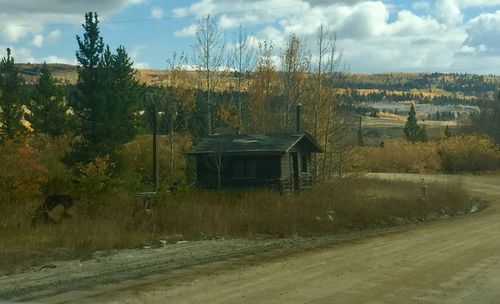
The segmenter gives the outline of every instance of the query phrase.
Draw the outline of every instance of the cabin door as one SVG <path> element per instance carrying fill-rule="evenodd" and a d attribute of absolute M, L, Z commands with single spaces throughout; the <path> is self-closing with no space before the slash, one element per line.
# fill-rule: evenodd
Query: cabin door
<path fill-rule="evenodd" d="M 297 153 L 293 153 L 291 154 L 292 166 L 292 181 L 293 189 L 295 190 L 299 190 L 299 176 L 298 159 L 298 155 Z"/>

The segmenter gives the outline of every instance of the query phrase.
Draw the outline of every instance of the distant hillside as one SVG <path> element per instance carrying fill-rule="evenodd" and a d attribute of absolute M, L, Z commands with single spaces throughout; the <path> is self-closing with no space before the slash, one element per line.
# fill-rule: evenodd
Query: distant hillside
<path fill-rule="evenodd" d="M 67 81 L 71 83 L 76 83 L 77 77 L 77 70 L 76 66 L 65 64 L 48 64 L 53 74 L 53 76 L 59 79 L 63 82 Z M 30 83 L 36 82 L 40 74 L 42 64 L 15 64 L 20 69 L 21 73 L 27 82 Z"/>
<path fill-rule="evenodd" d="M 428 73 L 395 73 L 373 74 L 356 74 L 350 73 L 338 86 L 351 92 L 353 98 L 357 98 L 358 101 L 365 101 L 378 102 L 383 101 L 396 102 L 412 100 L 445 104 L 454 103 L 472 103 L 479 98 L 486 96 L 493 96 L 500 86 L 500 77 L 492 75 L 458 74 Z M 140 81 L 150 85 L 170 85 L 168 78 L 168 71 L 160 70 L 138 70 Z M 76 83 L 77 77 L 77 71 L 76 66 L 64 64 L 49 64 L 55 77 L 63 82 Z M 35 82 L 40 72 L 41 64 L 17 64 L 28 83 Z M 193 88 L 203 87 L 203 80 L 198 77 L 195 71 L 185 71 L 185 79 L 180 85 Z M 229 74 L 220 75 L 220 81 L 217 82 L 217 90 L 221 91 L 230 89 L 235 75 Z"/>

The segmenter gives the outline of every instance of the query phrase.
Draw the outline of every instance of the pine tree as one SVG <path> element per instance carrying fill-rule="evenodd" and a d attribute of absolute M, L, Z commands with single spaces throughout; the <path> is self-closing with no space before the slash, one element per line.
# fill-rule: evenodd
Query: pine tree
<path fill-rule="evenodd" d="M 69 108 L 65 101 L 63 91 L 61 87 L 57 85 L 48 66 L 44 63 L 41 70 L 41 75 L 35 88 L 31 109 L 33 117 L 31 120 L 32 125 L 37 132 L 44 133 L 53 136 L 58 136 L 63 134 L 67 127 L 67 120 L 68 122 L 67 112 Z"/>
<path fill-rule="evenodd" d="M 417 141 L 421 142 L 425 142 L 428 141 L 428 136 L 426 131 L 425 126 L 419 126 L 417 122 L 416 113 L 415 109 L 413 105 L 411 105 L 407 120 L 405 124 L 404 132 L 407 139 L 413 143 L 417 142 Z"/>
<path fill-rule="evenodd" d="M 133 65 L 124 48 L 119 46 L 115 55 L 111 52 L 108 45 L 105 49 L 98 25 L 99 21 L 96 13 L 86 13 L 83 39 L 77 35 L 79 49 L 76 54 L 79 65 L 76 99 L 74 108 L 81 121 L 81 127 L 82 143 L 73 158 L 77 161 L 88 161 L 98 156 L 113 154 L 117 147 L 133 138 L 136 132 L 134 112 L 137 108 L 141 92 L 141 87 L 136 80 Z"/>
<path fill-rule="evenodd" d="M 419 130 L 417 136 L 416 141 L 422 142 L 426 142 L 428 141 L 428 137 L 425 126 L 421 126 Z"/>
<path fill-rule="evenodd" d="M 113 139 L 118 146 L 131 140 L 136 135 L 137 125 L 137 121 L 134 113 L 138 111 L 139 102 L 142 96 L 143 88 L 136 78 L 136 72 L 133 67 L 133 63 L 127 53 L 124 47 L 120 46 L 112 56 L 110 69 L 111 79 L 109 93 L 107 101 L 108 105 L 112 109 L 112 115 L 109 116 L 109 123 L 110 131 L 114 134 Z"/>
<path fill-rule="evenodd" d="M 419 136 L 420 130 L 420 128 L 417 123 L 416 113 L 415 109 L 413 105 L 411 105 L 411 106 L 405 126 L 404 131 L 406 138 L 413 143 L 417 141 Z"/>
<path fill-rule="evenodd" d="M 447 139 L 451 137 L 452 136 L 451 131 L 448 125 L 447 124 L 444 130 L 444 134 L 443 134 L 445 139 Z"/>
<path fill-rule="evenodd" d="M 21 123 L 24 113 L 22 106 L 22 101 L 24 81 L 14 63 L 14 59 L 11 55 L 11 51 L 7 47 L 7 57 L 3 57 L 0 63 L 0 106 L 1 110 L 0 115 L 0 138 L 2 140 L 15 138 L 19 134 L 25 132 L 25 129 Z"/>
<path fill-rule="evenodd" d="M 471 115 L 472 120 L 472 124 L 475 130 L 487 135 L 493 139 L 497 144 L 500 144 L 500 91 L 494 100 L 484 100 L 480 105 L 481 112 Z"/>
<path fill-rule="evenodd" d="M 76 57 L 78 62 L 78 77 L 73 107 L 77 116 L 80 121 L 80 130 L 82 142 L 73 156 L 75 161 L 90 161 L 94 156 L 105 154 L 105 151 L 96 151 L 94 145 L 98 142 L 102 141 L 102 134 L 106 131 L 105 126 L 104 111 L 106 107 L 104 103 L 102 88 L 101 58 L 104 48 L 104 44 L 98 26 L 98 14 L 89 12 L 85 15 L 84 32 L 83 38 L 77 35 L 77 40 L 79 49 L 76 53 Z"/>

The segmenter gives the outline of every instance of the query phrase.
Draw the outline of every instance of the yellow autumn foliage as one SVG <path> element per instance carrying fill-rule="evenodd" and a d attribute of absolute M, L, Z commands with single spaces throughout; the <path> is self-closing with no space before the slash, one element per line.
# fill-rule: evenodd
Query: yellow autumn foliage
<path fill-rule="evenodd" d="M 169 136 L 163 135 L 158 137 L 159 147 L 159 158 L 160 182 L 163 184 L 168 184 L 171 182 L 184 182 L 186 179 L 186 169 L 188 161 L 187 153 L 192 145 L 192 140 L 189 136 L 175 133 L 173 144 L 173 159 L 170 158 L 170 141 Z M 142 183 L 147 184 L 151 184 L 153 180 L 152 163 L 152 135 L 140 135 L 130 142 L 126 144 L 120 149 L 119 154 L 126 166 L 126 170 L 130 170 L 141 179 Z M 173 162 L 173 168 L 171 165 L 171 159 Z M 172 177 L 169 176 L 172 172 Z"/>
<path fill-rule="evenodd" d="M 403 139 L 399 139 L 386 142 L 383 148 L 377 147 L 358 147 L 355 152 L 357 163 L 357 169 L 372 172 L 394 172 L 415 173 L 432 172 L 439 171 L 441 167 L 441 163 L 437 152 L 437 148 L 436 144 L 428 143 L 417 143 L 413 144 Z"/>
<path fill-rule="evenodd" d="M 500 153 L 497 146 L 488 137 L 473 135 L 467 135 L 461 136 L 452 137 L 446 140 L 441 141 L 438 147 L 438 153 L 442 162 L 442 167 L 445 172 L 453 173 L 458 172 L 474 172 L 500 169 Z"/>
<path fill-rule="evenodd" d="M 491 171 L 500 169 L 500 153 L 497 146 L 487 137 L 475 135 L 465 135 L 444 139 L 439 142 L 417 143 L 413 144 L 403 139 L 394 140 L 386 142 L 384 147 L 359 147 L 355 149 L 355 169 L 359 171 L 380 172 L 400 172 L 409 173 L 442 172 L 452 173 L 461 172 L 468 172 Z"/>
<path fill-rule="evenodd" d="M 32 147 L 25 143 L 20 143 L 12 141 L 8 141 L 0 145 L 0 207 L 18 205 L 23 207 L 27 206 L 35 201 L 41 200 L 42 196 L 42 187 L 48 178 L 49 172 L 45 167 L 39 164 L 37 151 Z"/>

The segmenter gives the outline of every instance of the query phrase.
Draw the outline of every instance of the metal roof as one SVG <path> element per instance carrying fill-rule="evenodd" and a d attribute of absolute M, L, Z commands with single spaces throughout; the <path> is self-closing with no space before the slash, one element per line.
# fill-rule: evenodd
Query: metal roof
<path fill-rule="evenodd" d="M 323 151 L 321 147 L 312 136 L 305 132 L 298 134 L 292 134 L 288 133 L 284 134 L 218 134 L 210 135 L 204 139 L 189 152 L 189 154 L 214 154 L 222 153 L 226 154 L 249 153 L 286 153 L 298 143 L 304 141 L 310 146 L 310 152 L 318 153 Z"/>

